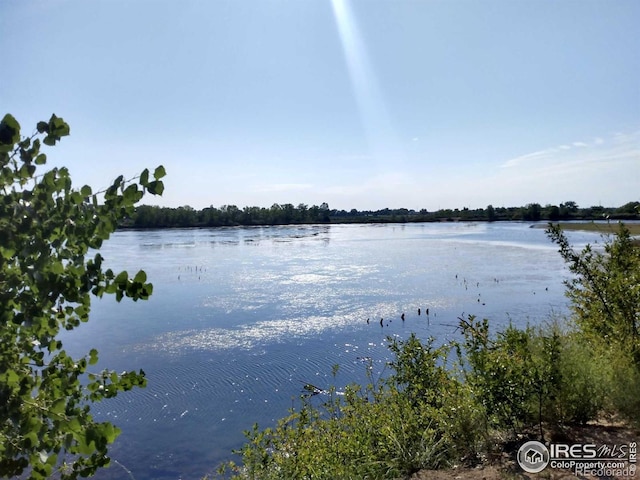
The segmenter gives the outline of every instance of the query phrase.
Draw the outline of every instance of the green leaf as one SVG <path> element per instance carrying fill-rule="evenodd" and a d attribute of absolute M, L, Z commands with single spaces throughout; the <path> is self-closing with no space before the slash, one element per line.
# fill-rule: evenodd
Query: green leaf
<path fill-rule="evenodd" d="M 128 279 L 128 275 L 127 271 L 121 271 L 115 278 L 114 283 L 118 284 L 119 285 L 123 285 L 127 283 Z"/>
<path fill-rule="evenodd" d="M 118 436 L 120 435 L 121 431 L 120 429 L 112 425 L 111 423 L 106 422 L 102 424 L 103 428 L 103 432 L 102 432 L 106 439 L 107 443 L 113 443 Z"/>
<path fill-rule="evenodd" d="M 35 172 L 36 168 L 35 166 L 27 163 L 24 163 L 18 172 L 18 176 L 22 179 L 28 179 L 32 177 Z"/>
<path fill-rule="evenodd" d="M 66 406 L 66 399 L 64 398 L 58 398 L 53 404 L 50 409 L 50 411 L 54 414 L 58 415 L 62 415 L 64 413 Z"/>
<path fill-rule="evenodd" d="M 90 186 L 86 185 L 84 185 L 81 189 L 81 195 L 86 198 L 92 195 L 92 190 Z"/>
<path fill-rule="evenodd" d="M 162 194 L 164 190 L 164 186 L 163 182 L 159 181 L 153 181 L 148 184 L 148 192 L 154 195 L 162 195 Z"/>
<path fill-rule="evenodd" d="M 76 191 L 73 191 L 69 198 L 71 201 L 73 205 L 79 205 L 83 203 L 84 199 L 81 193 Z"/>
<path fill-rule="evenodd" d="M 38 444 L 38 437 L 36 432 L 32 431 L 30 431 L 24 435 L 25 444 L 27 448 L 31 448 L 37 446 Z"/>
<path fill-rule="evenodd" d="M 142 198 L 143 192 L 139 191 L 136 183 L 130 185 L 125 189 L 123 193 L 124 201 L 128 204 L 133 204 L 137 202 Z"/>
<path fill-rule="evenodd" d="M 58 137 L 58 139 L 63 136 L 69 135 L 70 131 L 70 127 L 62 118 L 58 117 L 53 113 L 49 123 L 50 133 Z"/>
<path fill-rule="evenodd" d="M 15 254 L 16 253 L 16 249 L 15 248 L 7 247 L 0 246 L 0 256 L 8 260 L 12 258 Z"/>
<path fill-rule="evenodd" d="M 69 135 L 70 131 L 69 125 L 62 119 L 53 114 L 48 124 L 47 136 L 42 141 L 47 145 L 54 146 L 57 141 L 61 139 L 61 137 Z"/>
<path fill-rule="evenodd" d="M 143 299 L 148 299 L 151 294 L 152 294 L 153 290 L 153 285 L 151 283 L 144 285 L 144 286 L 140 293 L 140 298 Z"/>
<path fill-rule="evenodd" d="M 154 179 L 157 180 L 158 180 L 164 177 L 166 174 L 165 168 L 161 165 L 156 168 L 154 172 Z"/>
<path fill-rule="evenodd" d="M 13 370 L 10 370 L 5 373 L 4 382 L 5 382 L 7 386 L 11 387 L 13 386 L 17 386 L 18 383 L 20 379 L 19 375 Z"/>
<path fill-rule="evenodd" d="M 78 317 L 82 320 L 87 320 L 88 318 L 89 313 L 89 309 L 86 305 L 82 304 L 80 305 L 74 309 L 74 311 Z"/>
<path fill-rule="evenodd" d="M 42 165 L 46 163 L 46 155 L 44 154 L 39 154 L 35 159 L 35 164 L 38 165 Z"/>
<path fill-rule="evenodd" d="M 56 137 L 51 135 L 47 135 L 43 140 L 43 143 L 46 145 L 51 146 L 55 146 L 56 141 L 60 139 Z"/>
<path fill-rule="evenodd" d="M 62 275 L 64 272 L 64 265 L 59 261 L 55 261 L 50 263 L 50 270 L 53 274 L 58 275 Z"/>
<path fill-rule="evenodd" d="M 38 133 L 48 133 L 49 131 L 49 126 L 47 122 L 41 121 L 37 123 L 37 129 Z"/>
<path fill-rule="evenodd" d="M 16 119 L 11 114 L 6 114 L 0 123 L 0 152 L 9 152 L 13 150 L 15 144 L 19 142 L 20 138 L 20 126 Z"/>
<path fill-rule="evenodd" d="M 142 270 L 141 270 L 135 275 L 134 280 L 134 282 L 142 283 L 146 282 L 147 278 L 146 272 Z"/>
<path fill-rule="evenodd" d="M 149 171 L 148 169 L 144 169 L 140 176 L 140 184 L 144 187 L 146 188 L 149 182 Z"/>
<path fill-rule="evenodd" d="M 98 351 L 95 349 L 91 349 L 90 354 L 89 352 L 90 357 L 89 361 L 89 365 L 95 365 L 98 361 Z"/>
<path fill-rule="evenodd" d="M 85 455 L 89 455 L 93 453 L 95 448 L 95 443 L 89 440 L 86 435 L 84 435 L 77 439 L 78 443 L 77 442 L 78 453 Z"/>

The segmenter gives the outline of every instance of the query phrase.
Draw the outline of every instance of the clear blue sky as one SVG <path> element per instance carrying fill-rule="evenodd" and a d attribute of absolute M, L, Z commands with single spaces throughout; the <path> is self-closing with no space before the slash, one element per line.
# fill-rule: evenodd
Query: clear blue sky
<path fill-rule="evenodd" d="M 54 112 L 71 124 L 71 135 L 48 154 L 53 164 L 69 166 L 75 183 L 103 187 L 121 173 L 130 176 L 163 163 L 168 173 L 164 197 L 149 202 L 169 206 L 270 206 L 274 203 L 328 204 L 338 209 L 419 208 L 430 209 L 558 203 L 572 199 L 582 206 L 617 206 L 640 197 L 640 2 L 636 0 L 274 0 L 34 1 L 0 0 L 0 45 L 3 55 L 0 89 L 0 109 L 13 114 L 29 134 L 37 122 Z"/>

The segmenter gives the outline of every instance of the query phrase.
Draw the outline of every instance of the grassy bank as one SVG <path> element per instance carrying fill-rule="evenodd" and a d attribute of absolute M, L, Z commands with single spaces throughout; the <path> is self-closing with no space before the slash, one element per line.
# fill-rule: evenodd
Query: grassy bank
<path fill-rule="evenodd" d="M 613 223 L 577 222 L 561 222 L 557 224 L 562 230 L 571 231 L 587 231 L 596 232 L 604 234 L 615 234 L 618 230 L 618 222 Z M 624 224 L 632 236 L 636 236 L 640 235 L 640 224 L 634 223 L 630 224 Z M 546 225 L 540 225 L 539 228 L 546 228 Z"/>

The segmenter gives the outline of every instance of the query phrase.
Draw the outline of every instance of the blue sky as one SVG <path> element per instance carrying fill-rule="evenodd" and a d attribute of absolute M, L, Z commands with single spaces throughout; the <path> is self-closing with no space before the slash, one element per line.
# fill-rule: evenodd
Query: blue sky
<path fill-rule="evenodd" d="M 68 165 L 77 186 L 87 183 L 98 189 L 120 174 L 130 177 L 163 163 L 167 171 L 165 196 L 148 202 L 168 206 L 269 206 L 275 203 L 327 204 L 340 209 L 486 207 L 575 201 L 581 206 L 597 205 L 616 206 L 639 198 L 640 175 L 640 3 L 636 0 L 245 0 L 31 1 L 1 0 L 0 5 L 0 44 L 4 59 L 0 82 L 0 106 L 19 120 L 25 134 L 54 111 L 71 125 L 71 135 L 47 155 L 53 165 Z"/>

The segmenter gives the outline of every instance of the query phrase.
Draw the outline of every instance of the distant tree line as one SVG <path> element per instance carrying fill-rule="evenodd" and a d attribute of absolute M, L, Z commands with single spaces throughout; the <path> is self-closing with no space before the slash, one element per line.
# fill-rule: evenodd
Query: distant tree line
<path fill-rule="evenodd" d="M 140 206 L 133 217 L 123 226 L 131 226 L 137 228 L 205 227 L 250 225 L 269 225 L 329 223 L 331 214 L 328 204 L 323 203 L 319 206 L 315 205 L 311 207 L 301 203 L 297 207 L 291 204 L 274 204 L 269 208 L 252 206 L 241 209 L 234 205 L 224 205 L 218 208 L 211 206 L 200 210 L 196 210 L 189 206 L 173 208 L 152 206 Z"/>
<path fill-rule="evenodd" d="M 186 206 L 174 208 L 153 206 L 139 206 L 132 217 L 122 223 L 122 227 L 145 228 L 171 228 L 268 225 L 331 223 L 394 223 L 417 222 L 490 221 L 553 221 L 610 219 L 621 220 L 640 220 L 640 202 L 630 202 L 616 208 L 597 206 L 581 208 L 572 200 L 556 205 L 541 205 L 537 203 L 532 203 L 519 207 L 495 207 L 489 204 L 486 208 L 472 209 L 442 209 L 432 212 L 422 209 L 418 211 L 406 208 L 373 210 L 344 210 L 330 209 L 327 203 L 310 206 L 302 203 L 296 206 L 292 204 L 274 204 L 268 208 L 255 206 L 240 208 L 234 205 L 224 205 L 218 208 L 212 206 L 199 210 Z"/>

